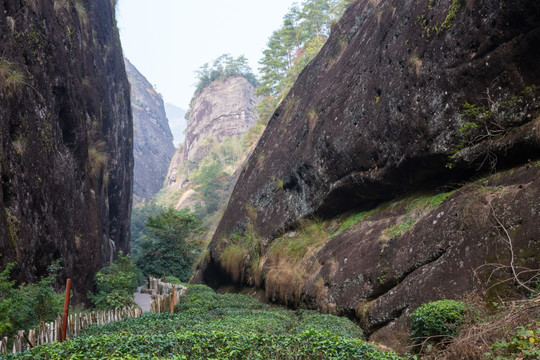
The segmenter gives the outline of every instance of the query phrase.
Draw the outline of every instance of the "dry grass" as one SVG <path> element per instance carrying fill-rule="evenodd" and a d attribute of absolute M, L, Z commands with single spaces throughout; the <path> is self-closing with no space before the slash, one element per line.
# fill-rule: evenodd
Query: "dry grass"
<path fill-rule="evenodd" d="M 253 286 L 260 286 L 262 281 L 262 271 L 260 259 L 261 247 L 261 238 L 253 230 L 252 225 L 248 225 L 248 231 L 244 234 L 233 234 L 227 238 L 223 239 L 219 245 L 219 249 L 218 253 L 220 253 L 219 262 L 221 266 L 229 275 L 234 283 L 244 283 Z"/>
<path fill-rule="evenodd" d="M 421 74 L 421 68 L 423 64 L 423 62 L 422 58 L 418 55 L 414 54 L 416 55 L 412 55 L 409 59 L 409 63 L 415 68 L 415 72 L 417 76 L 420 76 Z"/>
<path fill-rule="evenodd" d="M 22 85 L 26 84 L 26 78 L 22 71 L 18 70 L 15 63 L 9 61 L 4 59 L 0 59 L 0 84 L 12 91 L 16 89 Z"/>
<path fill-rule="evenodd" d="M 513 334 L 517 327 L 532 323 L 536 321 L 540 318 L 540 297 L 527 300 L 510 302 L 501 306 L 495 315 L 489 315 L 489 311 L 486 309 L 481 300 L 472 301 L 475 307 L 481 313 L 475 316 L 485 319 L 481 322 L 475 322 L 475 319 L 470 319 L 469 324 L 464 325 L 458 336 L 442 344 L 428 355 L 424 356 L 423 359 L 453 360 L 460 360 L 464 359 L 473 360 L 482 360 L 486 359 L 485 354 L 491 350 L 491 346 L 502 339 L 509 339 Z"/>
<path fill-rule="evenodd" d="M 97 180 L 105 171 L 109 160 L 109 156 L 105 150 L 104 152 L 105 145 L 103 142 L 99 142 L 90 146 L 88 149 L 88 153 L 90 168 L 90 174 L 92 178 Z"/>
<path fill-rule="evenodd" d="M 321 265 L 316 259 L 315 255 L 321 247 L 325 245 L 331 238 L 326 225 L 319 221 L 305 221 L 297 232 L 289 234 L 275 240 L 268 252 L 264 266 L 266 270 L 265 279 L 266 296 L 270 299 L 280 298 L 289 306 L 297 306 L 301 299 L 302 290 L 305 284 L 311 283 L 316 284 L 317 303 L 325 303 L 327 292 L 322 279 L 318 276 Z"/>
<path fill-rule="evenodd" d="M 311 108 L 307 113 L 307 120 L 310 133 L 312 133 L 319 119 L 317 111 L 313 108 Z"/>
<path fill-rule="evenodd" d="M 70 4 L 69 0 L 55 0 L 54 3 L 54 10 L 57 11 L 61 9 L 67 9 L 70 5 Z"/>
<path fill-rule="evenodd" d="M 81 22 L 85 24 L 88 23 L 88 14 L 86 9 L 84 5 L 80 0 L 76 0 L 75 3 L 75 8 Z"/>
<path fill-rule="evenodd" d="M 227 246 L 220 256 L 220 264 L 227 272 L 231 277 L 234 282 L 240 282 L 244 280 L 245 274 L 245 269 L 249 262 L 249 251 L 240 244 L 232 244 Z"/>

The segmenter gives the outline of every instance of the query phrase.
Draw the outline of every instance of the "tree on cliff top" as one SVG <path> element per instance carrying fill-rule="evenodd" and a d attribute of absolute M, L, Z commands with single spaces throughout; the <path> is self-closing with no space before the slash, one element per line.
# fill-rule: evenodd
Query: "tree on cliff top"
<path fill-rule="evenodd" d="M 230 77 L 237 76 L 241 76 L 247 79 L 250 83 L 256 87 L 259 85 L 256 77 L 249 66 L 247 58 L 243 55 L 236 58 L 233 57 L 229 54 L 224 54 L 214 60 L 211 66 L 207 63 L 202 66 L 196 73 L 198 80 L 194 97 L 199 94 L 214 81 L 219 80 L 223 81 Z"/>
<path fill-rule="evenodd" d="M 306 0 L 301 5 L 295 4 L 284 17 L 282 26 L 271 35 L 267 44 L 267 48 L 263 51 L 264 57 L 258 62 L 261 66 L 259 70 L 261 78 L 261 83 L 257 94 L 281 98 L 291 88 L 300 72 L 316 55 L 330 34 L 331 25 L 338 20 L 352 1 L 348 0 Z"/>

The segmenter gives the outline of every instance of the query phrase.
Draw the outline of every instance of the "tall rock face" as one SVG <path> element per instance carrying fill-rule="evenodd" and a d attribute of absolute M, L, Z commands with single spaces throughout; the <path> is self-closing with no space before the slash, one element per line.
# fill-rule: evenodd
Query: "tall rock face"
<path fill-rule="evenodd" d="M 299 219 L 314 214 L 330 215 L 358 206 L 364 207 L 412 189 L 443 182 L 450 177 L 472 172 L 489 161 L 492 154 L 498 158 L 498 165 L 526 160 L 539 152 L 538 139 L 534 132 L 538 111 L 537 91 L 522 97 L 507 109 L 503 105 L 522 93 L 529 86 L 540 84 L 540 69 L 534 64 L 539 51 L 539 2 L 523 0 L 500 8 L 499 1 L 485 1 L 468 9 L 462 1 L 447 0 L 434 5 L 427 1 L 357 1 L 334 28 L 331 36 L 319 55 L 304 71 L 271 120 L 241 177 L 228 210 L 219 228 L 219 234 L 227 234 L 246 221 L 245 204 L 251 204 L 257 211 L 256 230 L 265 237 L 294 223 Z M 467 102 L 486 112 L 492 106 L 506 132 L 504 137 L 491 136 L 489 131 L 478 133 L 478 142 L 459 140 L 471 118 L 464 115 Z M 275 177 L 283 181 L 284 192 L 275 192 Z M 453 155 L 457 161 L 452 172 L 447 166 Z"/>
<path fill-rule="evenodd" d="M 179 189 L 189 185 L 189 174 L 207 154 L 209 138 L 221 142 L 224 138 L 239 137 L 255 124 L 258 116 L 255 106 L 261 100 L 254 95 L 256 88 L 243 77 L 235 76 L 222 81 L 215 81 L 194 98 L 192 102 L 187 126 L 185 139 L 183 147 L 177 151 L 171 163 L 167 179 L 167 187 Z M 178 208 L 190 203 L 184 201 L 180 201 Z"/>
<path fill-rule="evenodd" d="M 19 263 L 13 275 L 20 281 L 30 282 L 45 274 L 49 265 L 61 259 L 62 278 L 71 277 L 76 300 L 84 300 L 88 291 L 92 289 L 94 273 L 116 256 L 118 251 L 129 252 L 133 160 L 132 149 L 132 126 L 129 89 L 115 18 L 114 2 L 109 0 L 50 1 L 46 0 L 29 1 L 5 0 L 0 5 L 0 239 L 0 267 L 12 262 Z"/>
<path fill-rule="evenodd" d="M 129 61 L 125 59 L 127 75 L 131 86 L 131 102 L 133 117 L 134 129 L 133 148 L 134 158 L 133 201 L 134 205 L 144 200 L 149 201 L 163 186 L 170 162 L 175 152 L 175 148 L 173 144 L 173 139 L 166 115 L 163 100 L 148 81 Z"/>
<path fill-rule="evenodd" d="M 183 153 L 183 158 L 186 163 L 197 161 L 204 148 L 203 139 L 213 136 L 220 140 L 226 137 L 238 136 L 244 133 L 254 124 L 258 117 L 255 107 L 258 101 L 254 94 L 256 88 L 243 77 L 231 77 L 223 81 L 216 81 L 206 88 L 196 97 L 192 103 L 187 127 Z"/>
<path fill-rule="evenodd" d="M 227 246 L 227 237 L 233 233 L 254 232 L 264 239 L 259 246 L 263 255 L 274 239 L 310 216 L 330 218 L 351 209 L 365 210 L 400 195 L 463 181 L 477 171 L 488 171 L 521 164 L 540 156 L 540 67 L 536 66 L 540 51 L 540 2 L 531 0 L 507 1 L 492 0 L 480 1 L 445 0 L 441 1 L 359 0 L 354 3 L 332 30 L 331 36 L 319 54 L 303 71 L 292 89 L 275 112 L 239 179 L 210 246 L 210 255 L 195 279 L 218 285 L 235 279 L 220 262 L 221 251 Z M 465 195 L 459 205 L 453 204 L 427 218 L 423 232 L 405 236 L 398 232 L 389 239 L 372 235 L 408 219 L 406 211 L 398 215 L 399 221 L 379 223 L 379 227 L 357 230 L 346 239 L 338 237 L 321 249 L 312 261 L 326 267 L 322 273 L 313 270 L 297 297 L 309 306 L 316 306 L 318 293 L 329 295 L 325 299 L 343 313 L 366 321 L 368 334 L 377 330 L 419 305 L 414 294 L 429 294 L 433 297 L 452 296 L 471 287 L 470 282 L 458 289 L 459 280 L 470 276 L 470 270 L 487 259 L 486 242 L 462 230 L 466 201 Z M 523 175 L 530 192 L 521 194 L 530 208 L 522 214 L 529 224 L 538 222 L 537 202 L 531 194 L 538 194 L 538 183 Z M 430 244 L 430 224 L 441 224 L 441 216 L 458 216 L 444 221 L 450 228 L 437 228 L 437 236 Z M 539 232 L 529 225 L 519 239 L 523 248 Z M 434 277 L 421 265 L 453 263 Z M 409 293 L 391 296 L 395 281 L 404 282 L 407 277 Z M 460 265 L 458 256 L 474 248 L 475 253 Z M 270 298 L 286 303 L 292 298 L 270 292 Z M 500 209 L 504 223 L 511 222 L 510 213 Z M 400 268 L 382 270 L 387 265 L 399 260 Z M 383 296 L 393 308 L 382 308 Z M 504 206 L 504 199 L 497 197 L 498 206 Z M 269 277 L 262 284 L 268 291 Z M 449 276 L 443 284 L 442 274 Z"/>

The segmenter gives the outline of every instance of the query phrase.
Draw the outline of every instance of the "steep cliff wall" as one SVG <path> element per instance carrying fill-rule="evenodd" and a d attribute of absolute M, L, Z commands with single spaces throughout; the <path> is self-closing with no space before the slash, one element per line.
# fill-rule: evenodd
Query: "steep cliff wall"
<path fill-rule="evenodd" d="M 0 5 L 0 168 L 1 177 L 0 198 L 0 267 L 11 261 L 19 262 L 15 274 L 20 281 L 35 281 L 54 260 L 61 259 L 64 277 L 72 277 L 76 299 L 83 299 L 93 286 L 93 274 L 120 251 L 129 252 L 129 227 L 132 180 L 132 127 L 129 91 L 115 19 L 113 0 L 50 1 L 46 0 L 27 1 L 5 0 Z"/>
<path fill-rule="evenodd" d="M 453 186 L 474 174 L 523 164 L 540 156 L 540 69 L 535 64 L 540 52 L 540 4 L 536 1 L 470 1 L 450 0 L 436 1 L 355 1 L 333 29 L 330 38 L 317 57 L 304 70 L 296 83 L 274 114 L 239 179 L 210 246 L 210 254 L 194 281 L 208 281 L 215 286 L 229 282 L 241 282 L 264 287 L 270 300 L 296 305 L 301 303 L 354 317 L 364 322 L 365 331 L 371 333 L 399 318 L 402 324 L 406 321 L 406 313 L 424 301 L 445 296 L 452 297 L 472 288 L 471 272 L 490 258 L 508 251 L 503 239 L 494 233 L 496 215 L 507 228 L 513 226 L 512 211 L 519 212 L 518 196 L 525 209 L 519 216 L 523 233 L 516 232 L 514 241 L 523 249 L 533 249 L 523 264 L 538 255 L 537 200 L 538 184 L 530 173 L 517 180 L 504 179 L 509 192 L 514 180 L 520 184 L 511 197 L 495 192 L 474 206 L 466 193 L 423 217 L 413 218 L 406 208 L 393 216 L 391 210 L 344 237 L 332 232 L 327 239 L 307 252 L 300 268 L 288 267 L 287 258 L 268 260 L 280 251 L 273 244 L 296 240 L 296 229 L 301 220 L 313 216 L 329 219 L 354 208 L 361 220 L 362 212 L 394 197 L 444 186 Z M 244 240 L 249 256 L 238 256 L 245 263 L 235 264 L 223 252 L 238 245 Z M 489 218 L 470 224 L 474 211 L 487 212 Z M 419 218 L 425 219 L 421 226 L 414 225 Z M 291 269 L 288 275 L 278 269 Z M 484 232 L 495 238 L 481 237 Z M 488 247 L 496 242 L 496 249 Z"/>
<path fill-rule="evenodd" d="M 208 155 L 212 142 L 220 142 L 225 138 L 238 138 L 254 125 L 258 117 L 255 107 L 260 100 L 254 95 L 255 89 L 245 78 L 237 76 L 228 78 L 224 81 L 216 81 L 206 88 L 194 99 L 192 103 L 183 147 L 177 151 L 170 165 L 167 180 L 167 186 L 172 189 L 187 191 L 190 186 L 190 172 L 197 168 L 203 158 Z M 178 208 L 193 205 L 193 190 L 189 195 L 183 196 L 177 204 Z"/>
<path fill-rule="evenodd" d="M 220 140 L 225 137 L 232 137 L 241 135 L 253 126 L 258 117 L 255 108 L 258 101 L 254 94 L 255 88 L 244 77 L 231 77 L 224 81 L 216 81 L 206 88 L 192 102 L 184 146 L 183 157 L 185 163 L 196 162 L 199 156 L 204 150 L 203 139 L 213 136 Z"/>
<path fill-rule="evenodd" d="M 175 152 L 175 148 L 173 144 L 173 139 L 166 115 L 163 100 L 147 80 L 129 61 L 125 59 L 127 75 L 131 86 L 131 103 L 133 116 L 134 132 L 133 144 L 134 160 L 133 201 L 134 205 L 144 200 L 148 201 L 162 188 L 172 158 Z"/>
<path fill-rule="evenodd" d="M 245 204 L 251 204 L 257 212 L 256 230 L 265 237 L 313 213 L 326 215 L 390 198 L 413 188 L 474 172 L 494 152 L 499 164 L 526 160 L 538 151 L 538 143 L 533 130 L 538 113 L 537 91 L 504 110 L 501 105 L 511 101 L 529 86 L 540 84 L 540 70 L 534 64 L 538 51 L 538 2 L 524 0 L 501 8 L 498 1 L 477 3 L 469 10 L 462 1 L 445 1 L 432 5 L 427 1 L 413 2 L 391 1 L 357 1 L 334 28 L 331 37 L 317 58 L 305 70 L 272 118 L 240 180 L 232 202 L 220 226 L 219 234 L 228 234 L 246 219 Z M 463 115 L 465 103 L 497 107 L 507 136 L 496 137 L 481 133 L 486 141 L 462 144 L 458 132 L 471 119 Z M 453 171 L 446 167 L 460 145 L 467 145 L 458 155 Z M 284 192 L 275 192 L 275 177 L 283 181 Z M 464 4 L 457 8 L 451 4 Z"/>

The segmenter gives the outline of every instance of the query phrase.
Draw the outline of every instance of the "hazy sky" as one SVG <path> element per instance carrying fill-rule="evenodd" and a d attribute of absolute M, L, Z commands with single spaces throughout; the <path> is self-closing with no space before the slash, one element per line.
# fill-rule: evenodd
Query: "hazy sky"
<path fill-rule="evenodd" d="M 270 35 L 281 26 L 283 17 L 295 1 L 291 0 L 119 0 L 117 7 L 117 18 L 124 54 L 163 96 L 165 101 L 187 109 L 194 90 L 196 80 L 194 72 L 205 63 L 210 62 L 224 53 L 229 53 L 235 57 L 244 54 L 248 59 L 253 70 L 257 71 L 258 63 Z"/>

